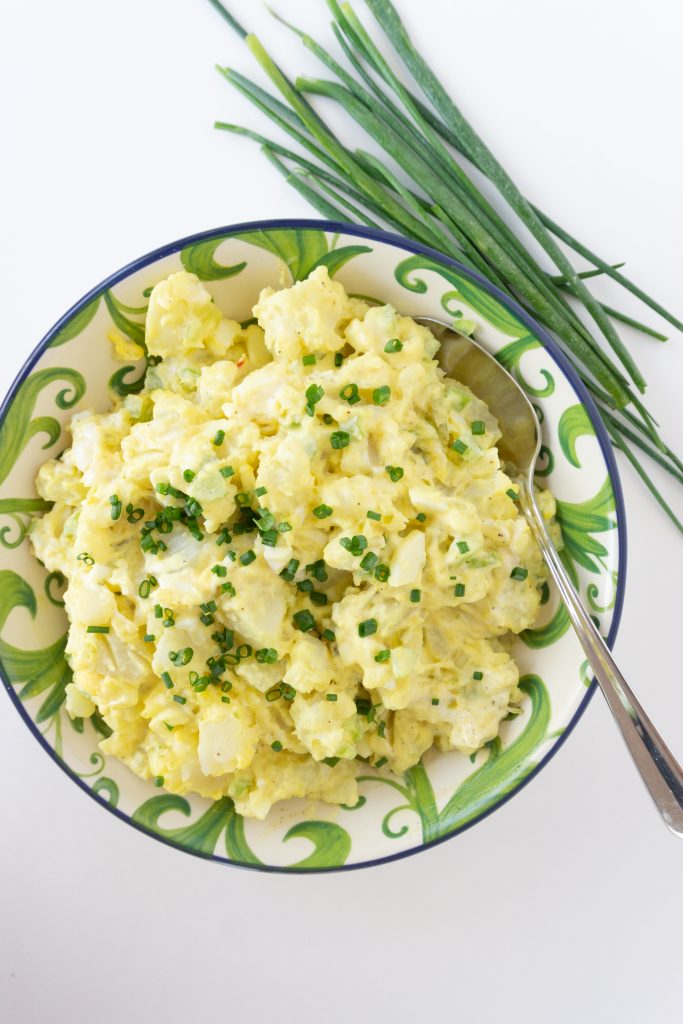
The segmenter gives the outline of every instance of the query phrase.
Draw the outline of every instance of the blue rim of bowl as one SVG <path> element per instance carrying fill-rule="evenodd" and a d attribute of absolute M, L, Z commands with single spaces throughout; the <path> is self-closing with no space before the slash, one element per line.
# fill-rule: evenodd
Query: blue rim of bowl
<path fill-rule="evenodd" d="M 90 301 L 134 273 L 191 245 L 219 237 L 278 229 L 313 230 L 350 235 L 389 245 L 414 254 L 424 255 L 471 279 L 494 297 L 519 320 L 524 323 L 549 352 L 587 411 L 605 460 L 615 496 L 619 566 L 616 597 L 607 643 L 612 647 L 617 635 L 623 608 L 626 578 L 627 552 L 625 507 L 618 469 L 607 433 L 591 396 L 564 354 L 548 333 L 514 301 L 484 277 L 434 249 L 390 232 L 362 227 L 349 223 L 312 219 L 273 219 L 264 221 L 253 221 L 204 231 L 167 244 L 127 264 L 90 290 L 61 317 L 42 339 L 21 368 L 0 407 L 0 427 L 3 422 L 22 383 L 58 334 Z M 328 867 L 308 868 L 247 863 L 187 848 L 144 826 L 94 792 L 57 754 L 40 732 L 20 700 L 0 661 L 0 675 L 11 700 L 30 731 L 55 763 L 85 792 L 101 806 L 139 831 L 175 849 L 210 861 L 269 873 L 312 874 L 348 871 L 377 866 L 408 857 L 441 844 L 464 832 L 490 815 L 523 789 L 540 772 L 563 745 L 585 711 L 597 688 L 596 679 L 592 680 L 566 728 L 539 762 L 519 784 L 479 815 L 445 835 L 402 851 L 365 861 Z"/>

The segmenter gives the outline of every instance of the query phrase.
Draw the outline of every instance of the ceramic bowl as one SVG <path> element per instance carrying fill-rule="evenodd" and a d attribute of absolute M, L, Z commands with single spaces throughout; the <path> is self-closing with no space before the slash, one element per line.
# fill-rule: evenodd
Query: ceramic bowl
<path fill-rule="evenodd" d="M 127 265 L 86 295 L 53 327 L 31 355 L 4 402 L 0 416 L 0 666 L 9 697 L 40 745 L 76 784 L 111 813 L 150 836 L 208 859 L 266 870 L 303 871 L 346 869 L 376 864 L 422 850 L 470 827 L 509 799 L 545 765 L 580 718 L 594 689 L 584 656 L 552 591 L 546 594 L 540 622 L 515 642 L 525 696 L 522 715 L 503 723 L 500 739 L 470 758 L 457 753 L 431 752 L 402 778 L 363 772 L 357 805 L 337 807 L 300 800 L 277 804 L 264 822 L 241 819 L 228 798 L 217 801 L 165 794 L 98 749 L 103 722 L 70 719 L 62 706 L 70 672 L 63 655 L 66 625 L 60 573 L 47 574 L 33 556 L 27 536 L 33 514 L 46 508 L 33 489 L 37 467 L 69 444 L 64 428 L 73 413 L 82 408 L 106 410 L 113 394 L 133 393 L 141 384 L 144 367 L 117 363 L 106 335 L 114 328 L 136 341 L 142 337 L 147 296 L 155 283 L 182 266 L 200 276 L 223 310 L 239 321 L 248 318 L 261 288 L 303 278 L 323 262 L 349 292 L 390 302 L 403 313 L 448 319 L 462 317 L 475 322 L 474 336 L 511 371 L 536 405 L 543 431 L 543 448 L 537 476 L 555 494 L 564 537 L 564 562 L 603 634 L 613 641 L 620 616 L 625 576 L 625 519 L 619 479 L 609 443 L 589 395 L 557 345 L 529 316 L 487 281 L 435 251 L 383 232 L 316 220 L 255 222 L 219 229 L 174 242 Z"/>

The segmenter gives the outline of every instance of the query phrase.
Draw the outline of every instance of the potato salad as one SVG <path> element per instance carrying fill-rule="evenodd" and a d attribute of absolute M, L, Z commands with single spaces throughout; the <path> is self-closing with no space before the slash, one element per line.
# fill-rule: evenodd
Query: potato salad
<path fill-rule="evenodd" d="M 263 819 L 276 801 L 301 796 L 354 805 L 358 798 L 356 775 L 373 769 L 403 773 L 432 747 L 472 754 L 497 736 L 501 721 L 519 709 L 518 669 L 509 651 L 509 636 L 534 624 L 545 577 L 543 563 L 518 506 L 516 488 L 499 464 L 497 422 L 473 392 L 443 374 L 434 358 L 439 345 L 429 330 L 388 306 L 373 306 L 350 296 L 322 267 L 288 289 L 262 291 L 249 323 L 226 318 L 201 280 L 187 272 L 174 273 L 153 288 L 146 318 L 147 371 L 142 391 L 117 401 L 109 412 L 81 411 L 71 419 L 72 447 L 39 470 L 37 491 L 54 505 L 35 525 L 31 540 L 42 563 L 68 580 L 65 602 L 70 624 L 67 653 L 74 677 L 67 690 L 67 711 L 83 719 L 97 712 L 107 727 L 100 749 L 172 793 L 232 798 L 239 813 Z M 121 336 L 111 336 L 122 357 L 143 353 Z M 555 511 L 552 496 L 546 491 L 538 497 L 549 520 Z"/>

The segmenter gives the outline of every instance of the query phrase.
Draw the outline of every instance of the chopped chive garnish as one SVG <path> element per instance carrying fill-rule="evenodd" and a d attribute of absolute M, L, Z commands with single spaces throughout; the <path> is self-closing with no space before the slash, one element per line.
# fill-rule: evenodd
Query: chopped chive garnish
<path fill-rule="evenodd" d="M 376 521 L 381 521 L 381 514 L 377 512 L 372 510 L 368 510 L 366 514 L 369 519 Z"/>
<path fill-rule="evenodd" d="M 316 354 L 307 354 L 302 357 L 302 361 L 303 365 L 314 365 L 316 362 Z"/>
<path fill-rule="evenodd" d="M 271 748 L 276 752 L 280 752 L 283 748 L 283 746 L 281 742 L 277 740 L 276 740 L 271 743 Z"/>
<path fill-rule="evenodd" d="M 154 634 L 145 634 L 143 638 L 143 641 L 147 643 L 155 642 L 156 638 Z"/>
<path fill-rule="evenodd" d="M 322 759 L 322 763 L 323 763 L 333 768 L 339 762 L 340 758 L 338 757 L 326 757 Z"/>
<path fill-rule="evenodd" d="M 110 631 L 110 626 L 87 625 L 87 633 L 96 634 L 108 634 Z"/>
<path fill-rule="evenodd" d="M 161 679 L 164 685 L 168 690 L 174 687 L 173 681 L 169 673 L 166 671 L 161 673 Z"/>
<path fill-rule="evenodd" d="M 135 507 L 132 503 L 128 503 L 126 507 L 127 519 L 128 523 L 137 523 L 144 517 L 145 513 L 143 508 L 139 507 Z"/>
<path fill-rule="evenodd" d="M 87 565 L 94 565 L 94 558 L 87 552 L 82 552 L 77 556 L 77 560 L 81 561 Z"/>
<path fill-rule="evenodd" d="M 334 431 L 330 436 L 330 441 L 332 448 L 337 450 L 342 449 L 348 446 L 350 442 L 350 435 L 344 431 L 340 430 L 338 431 Z"/>
<path fill-rule="evenodd" d="M 249 495 L 245 492 L 238 492 L 235 496 L 235 501 L 237 505 L 244 507 L 250 505 L 250 499 Z"/>
<path fill-rule="evenodd" d="M 226 543 L 230 543 L 232 539 L 232 536 L 230 532 L 227 528 L 223 528 L 217 536 L 216 541 L 216 545 L 219 546 Z"/>
<path fill-rule="evenodd" d="M 416 515 L 415 519 L 421 523 L 425 521 L 427 517 L 425 513 L 421 512 Z"/>
<path fill-rule="evenodd" d="M 390 576 L 390 568 L 385 564 L 381 563 L 374 569 L 374 574 L 377 581 L 382 583 L 387 582 Z"/>
<path fill-rule="evenodd" d="M 286 567 L 279 574 L 282 578 L 289 582 L 293 581 L 295 575 L 300 565 L 300 561 L 296 559 L 291 559 Z"/>
<path fill-rule="evenodd" d="M 368 552 L 362 559 L 360 563 L 360 568 L 366 571 L 372 570 L 379 561 L 379 556 L 372 552 Z"/>
<path fill-rule="evenodd" d="M 321 519 L 327 518 L 333 514 L 333 509 L 328 505 L 324 503 L 313 509 L 313 514 L 316 518 Z"/>
<path fill-rule="evenodd" d="M 163 723 L 166 727 L 168 731 L 173 731 L 175 726 L 165 721 Z"/>
<path fill-rule="evenodd" d="M 122 511 L 122 503 L 117 495 L 115 494 L 110 496 L 109 501 L 111 508 L 111 518 L 116 521 L 120 518 Z"/>
<path fill-rule="evenodd" d="M 271 547 L 276 546 L 279 535 L 279 531 L 276 529 L 269 529 L 271 530 L 266 530 L 261 533 L 261 540 L 262 544 Z"/>
<path fill-rule="evenodd" d="M 283 521 L 278 524 L 278 531 L 281 533 L 289 532 L 292 530 L 292 526 L 289 522 Z"/>
<path fill-rule="evenodd" d="M 471 423 L 470 428 L 471 432 L 473 436 L 484 435 L 486 431 L 486 426 L 484 421 L 480 420 L 476 420 Z"/>
<path fill-rule="evenodd" d="M 256 488 L 254 492 L 254 493 L 256 497 L 260 497 L 268 493 L 266 488 L 265 486 L 261 486 L 257 488 Z"/>
<path fill-rule="evenodd" d="M 466 443 L 462 439 L 458 438 L 451 444 L 451 448 L 461 455 L 466 451 L 468 447 Z"/>
<path fill-rule="evenodd" d="M 185 469 L 183 472 L 183 477 L 186 482 L 192 482 L 196 476 L 195 472 L 189 469 Z"/>
<path fill-rule="evenodd" d="M 246 566 L 253 562 L 257 558 L 255 553 L 251 548 L 241 555 L 239 560 L 242 565 Z"/>
<path fill-rule="evenodd" d="M 463 554 L 469 552 L 469 544 L 465 541 L 457 541 L 456 545 L 459 551 Z"/>
<path fill-rule="evenodd" d="M 322 418 L 324 423 L 327 425 L 331 425 L 333 423 L 334 419 L 332 415 L 328 413 L 324 413 Z"/>
<path fill-rule="evenodd" d="M 326 700 L 330 702 L 337 702 L 339 696 L 335 693 L 327 693 L 326 696 Z"/>
<path fill-rule="evenodd" d="M 246 643 L 237 647 L 236 653 L 240 660 L 250 658 L 253 652 L 253 647 Z"/>
<path fill-rule="evenodd" d="M 201 622 L 206 626 L 212 625 L 215 620 L 213 615 L 209 613 L 202 613 L 199 617 Z"/>
<path fill-rule="evenodd" d="M 379 759 L 378 759 L 374 766 L 376 769 L 380 769 L 388 763 L 388 760 L 386 756 L 383 756 Z"/>
<path fill-rule="evenodd" d="M 191 647 L 187 647 L 175 652 L 169 652 L 169 658 L 174 665 L 179 666 L 186 666 L 192 659 L 194 652 Z"/>
<path fill-rule="evenodd" d="M 350 405 L 356 404 L 356 403 L 361 401 L 361 397 L 359 394 L 358 386 L 354 383 L 350 383 L 340 390 L 339 396 Z"/>
<path fill-rule="evenodd" d="M 187 701 L 186 697 L 182 696 L 183 695 L 175 694 L 177 695 L 173 695 L 172 699 L 176 702 L 182 705 L 184 705 Z"/>
<path fill-rule="evenodd" d="M 162 776 L 156 776 L 154 779 L 154 785 L 157 787 L 162 787 L 164 784 L 164 777 Z"/>
<path fill-rule="evenodd" d="M 201 611 L 206 612 L 214 612 L 218 609 L 216 603 L 213 599 L 208 602 L 199 605 Z"/>
<path fill-rule="evenodd" d="M 366 698 L 355 698 L 354 702 L 356 706 L 357 712 L 361 716 L 369 717 L 372 710 L 372 705 L 370 700 Z"/>
<path fill-rule="evenodd" d="M 387 353 L 393 353 L 400 352 L 403 348 L 403 344 L 398 338 L 394 338 L 389 340 L 384 347 L 384 351 Z"/>
<path fill-rule="evenodd" d="M 328 603 L 327 595 L 321 592 L 314 590 L 310 592 L 309 597 L 312 603 L 318 606 L 325 605 Z"/>
<path fill-rule="evenodd" d="M 138 590 L 139 596 L 143 599 L 148 599 L 150 595 L 153 588 L 152 578 L 143 580 L 140 584 Z"/>
<path fill-rule="evenodd" d="M 163 495 L 167 495 L 169 492 L 169 484 L 166 482 L 160 482 L 156 484 L 155 489 L 156 492 Z"/>
<path fill-rule="evenodd" d="M 391 657 L 391 653 L 390 649 L 383 649 L 374 656 L 374 660 L 379 663 L 387 662 Z"/>
<path fill-rule="evenodd" d="M 324 559 L 320 559 L 305 566 L 305 570 L 307 574 L 313 575 L 314 578 L 320 582 L 324 582 L 328 580 L 328 575 Z"/>
<path fill-rule="evenodd" d="M 363 535 L 355 535 L 351 538 L 345 537 L 340 538 L 340 545 L 354 556 L 360 556 L 367 547 L 367 538 Z"/>
<path fill-rule="evenodd" d="M 386 466 L 385 469 L 389 476 L 392 481 L 395 482 L 399 481 L 404 475 L 404 470 L 402 467 L 394 466 Z"/>
<path fill-rule="evenodd" d="M 231 698 L 228 696 L 222 696 L 221 698 L 221 702 L 228 704 L 231 702 Z"/>
<path fill-rule="evenodd" d="M 327 628 L 322 631 L 321 636 L 324 639 L 333 642 L 336 640 L 336 634 L 331 629 Z"/>
<path fill-rule="evenodd" d="M 273 687 L 266 692 L 265 697 L 268 702 L 272 702 L 278 699 L 282 696 L 282 684 L 278 684 L 277 686 Z"/>
<path fill-rule="evenodd" d="M 296 689 L 292 686 L 288 684 L 282 683 L 281 686 L 281 691 L 283 699 L 289 702 L 291 702 L 295 699 L 296 695 Z"/>
<path fill-rule="evenodd" d="M 278 654 L 276 650 L 272 648 L 263 648 L 255 651 L 255 658 L 258 663 L 273 664 L 278 661 Z"/>
<path fill-rule="evenodd" d="M 303 632 L 309 631 L 315 627 L 315 620 L 310 611 L 306 610 L 296 612 L 293 616 L 293 622 L 296 628 Z"/>
<path fill-rule="evenodd" d="M 210 571 L 218 577 L 225 577 L 227 574 L 227 567 L 221 564 L 215 564 Z"/>
<path fill-rule="evenodd" d="M 323 388 L 320 385 L 312 384 L 307 389 L 305 393 L 307 401 L 306 411 L 308 415 L 313 415 L 314 407 L 323 397 L 325 393 Z"/>
<path fill-rule="evenodd" d="M 440 701 L 439 698 L 432 698 L 431 701 L 432 705 L 439 705 Z"/>
<path fill-rule="evenodd" d="M 335 367 L 341 367 L 344 357 L 341 352 L 336 352 L 334 356 L 334 363 Z"/>
<path fill-rule="evenodd" d="M 479 681 L 483 679 L 483 672 L 479 671 L 474 671 L 472 675 L 472 679 Z"/>
<path fill-rule="evenodd" d="M 163 610 L 161 605 L 157 603 L 154 607 L 154 614 L 156 618 L 162 618 L 163 616 Z"/>
<path fill-rule="evenodd" d="M 388 405 L 391 395 L 391 389 L 389 386 L 385 385 L 374 389 L 372 395 L 373 404 L 380 406 Z"/>
<path fill-rule="evenodd" d="M 457 583 L 454 588 L 454 596 L 459 597 L 464 597 L 466 589 L 465 584 L 461 583 Z"/>
<path fill-rule="evenodd" d="M 421 590 L 416 588 L 410 591 L 410 602 L 415 603 L 419 603 L 421 600 Z"/>
<path fill-rule="evenodd" d="M 223 444 L 225 437 L 225 430 L 219 429 L 216 433 L 214 437 L 212 442 L 214 446 L 219 446 Z"/>
<path fill-rule="evenodd" d="M 512 501 L 519 501 L 519 492 L 515 491 L 512 487 L 506 490 L 506 494 L 510 497 Z"/>
<path fill-rule="evenodd" d="M 235 474 L 235 470 L 232 466 L 228 465 L 220 469 L 220 475 L 225 478 L 229 478 Z"/>
<path fill-rule="evenodd" d="M 372 618 L 363 621 L 358 624 L 358 635 L 362 638 L 370 636 L 376 633 L 378 624 L 376 619 Z"/>
<path fill-rule="evenodd" d="M 515 566 L 510 574 L 510 578 L 515 580 L 522 581 L 526 579 L 528 575 L 528 569 L 520 566 Z"/>
<path fill-rule="evenodd" d="M 234 586 L 231 582 L 227 582 L 222 584 L 220 588 L 222 592 L 227 593 L 231 597 L 236 596 L 236 590 Z"/>

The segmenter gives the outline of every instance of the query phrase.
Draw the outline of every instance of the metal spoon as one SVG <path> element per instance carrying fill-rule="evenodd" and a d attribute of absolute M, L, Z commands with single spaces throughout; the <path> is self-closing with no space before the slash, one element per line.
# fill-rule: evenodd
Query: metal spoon
<path fill-rule="evenodd" d="M 515 467 L 518 475 L 519 503 L 567 610 L 571 622 L 643 781 L 666 824 L 674 834 L 683 837 L 683 771 L 626 683 L 609 650 L 582 604 L 553 545 L 534 496 L 533 479 L 541 444 L 540 425 L 532 405 L 513 377 L 488 353 L 468 337 L 463 336 L 442 322 L 431 318 L 415 317 L 416 321 L 428 327 L 440 342 L 439 363 L 444 372 L 469 387 L 489 408 L 498 421 L 503 436 L 497 445 L 501 458 Z"/>

